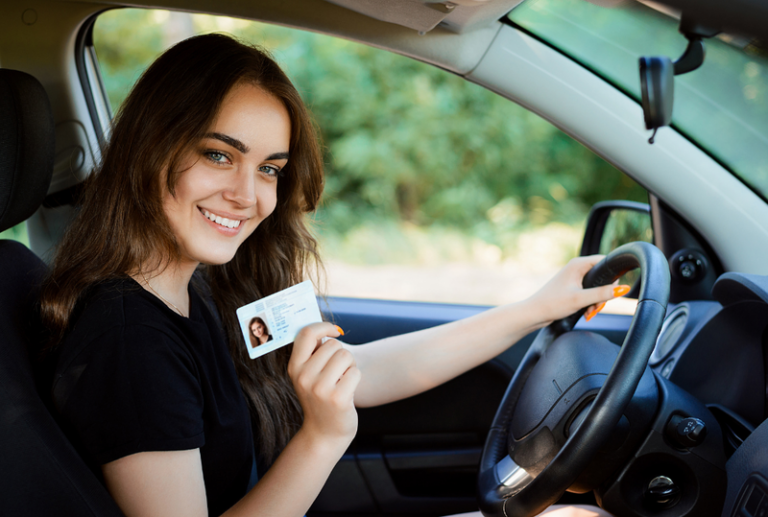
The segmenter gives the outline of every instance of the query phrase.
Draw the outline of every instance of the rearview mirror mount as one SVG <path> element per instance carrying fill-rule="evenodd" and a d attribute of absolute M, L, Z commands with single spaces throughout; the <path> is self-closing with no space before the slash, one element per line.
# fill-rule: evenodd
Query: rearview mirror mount
<path fill-rule="evenodd" d="M 640 80 L 642 104 L 646 129 L 653 131 L 648 143 L 653 144 L 656 133 L 658 129 L 671 123 L 674 100 L 674 76 L 690 72 L 700 67 L 703 63 L 705 56 L 705 48 L 702 39 L 716 36 L 720 31 L 699 24 L 684 13 L 680 25 L 680 31 L 688 40 L 687 48 L 681 57 L 673 63 L 668 57 L 643 57 L 639 59 Z"/>

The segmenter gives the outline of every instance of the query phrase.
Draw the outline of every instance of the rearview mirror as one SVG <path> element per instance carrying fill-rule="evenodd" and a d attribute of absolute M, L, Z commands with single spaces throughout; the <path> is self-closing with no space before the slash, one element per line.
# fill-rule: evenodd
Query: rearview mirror
<path fill-rule="evenodd" d="M 655 131 L 649 142 L 653 143 L 656 129 L 671 124 L 674 99 L 674 66 L 671 60 L 665 57 L 641 57 L 639 61 L 642 104 L 646 129 Z"/>
<path fill-rule="evenodd" d="M 642 104 L 646 129 L 654 131 L 648 142 L 653 144 L 656 132 L 659 128 L 671 124 L 674 96 L 674 76 L 687 73 L 699 68 L 705 60 L 705 50 L 702 39 L 712 37 L 719 33 L 719 29 L 703 26 L 687 12 L 682 14 L 680 26 L 680 32 L 688 39 L 688 44 L 683 55 L 673 63 L 668 57 L 641 57 L 639 61 Z"/>

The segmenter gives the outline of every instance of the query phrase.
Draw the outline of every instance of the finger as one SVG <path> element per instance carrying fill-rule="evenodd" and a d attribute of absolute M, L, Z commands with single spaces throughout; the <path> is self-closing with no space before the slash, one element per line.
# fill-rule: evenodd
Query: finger
<path fill-rule="evenodd" d="M 296 337 L 291 357 L 289 361 L 289 367 L 299 365 L 305 363 L 318 347 L 323 337 L 337 337 L 340 335 L 336 328 L 336 326 L 326 322 L 321 322 L 308 325 L 300 330 Z"/>
<path fill-rule="evenodd" d="M 322 388 L 328 389 L 334 387 L 349 368 L 356 366 L 354 356 L 347 350 L 342 348 L 335 353 L 328 361 L 325 366 L 319 374 L 317 380 L 317 384 Z"/>
<path fill-rule="evenodd" d="M 613 288 L 613 296 L 614 298 L 624 296 L 630 292 L 631 288 L 629 285 L 615 285 L 617 286 L 612 286 Z"/>
<path fill-rule="evenodd" d="M 339 381 L 336 385 L 336 389 L 340 396 L 348 397 L 352 401 L 354 401 L 354 395 L 357 387 L 362 377 L 362 372 L 356 366 L 352 366 L 344 373 Z"/>
<path fill-rule="evenodd" d="M 584 295 L 583 306 L 595 306 L 605 301 L 626 295 L 631 289 L 629 285 L 615 285 L 609 285 L 586 289 L 583 290 Z"/>
<path fill-rule="evenodd" d="M 311 357 L 295 371 L 289 371 L 289 375 L 298 391 L 307 393 L 312 392 L 318 393 L 318 390 L 327 390 L 327 386 L 332 384 L 326 382 L 326 386 L 320 385 L 323 374 L 328 362 L 337 351 L 342 350 L 342 345 L 334 339 L 330 339 L 323 343 Z"/>
<path fill-rule="evenodd" d="M 602 302 L 602 303 L 592 306 L 586 311 L 584 315 L 585 321 L 589 321 L 606 306 L 606 302 Z"/>
<path fill-rule="evenodd" d="M 342 349 L 341 343 L 334 339 L 328 339 L 325 343 L 321 344 L 303 366 L 302 376 L 306 375 L 312 377 L 317 377 L 321 373 L 335 353 Z"/>
<path fill-rule="evenodd" d="M 578 257 L 572 260 L 576 266 L 578 272 L 584 275 L 604 258 L 605 258 L 605 255 L 590 255 L 588 256 Z"/>

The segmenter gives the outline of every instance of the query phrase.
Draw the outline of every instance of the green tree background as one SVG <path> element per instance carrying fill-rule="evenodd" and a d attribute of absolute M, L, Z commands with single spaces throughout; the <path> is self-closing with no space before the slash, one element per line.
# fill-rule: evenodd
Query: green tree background
<path fill-rule="evenodd" d="M 479 86 L 431 66 L 395 54 L 337 38 L 241 20 L 159 11 L 119 9 L 101 15 L 94 29 L 94 43 L 113 110 L 117 110 L 139 75 L 164 48 L 195 33 L 224 32 L 271 50 L 301 92 L 321 130 L 325 151 L 327 185 L 322 206 L 315 218 L 318 232 L 330 253 L 353 263 L 404 262 L 417 255 L 403 233 L 403 227 L 431 247 L 442 247 L 447 259 L 458 258 L 456 239 L 478 239 L 498 247 L 504 255 L 514 253 L 519 233 L 556 222 L 580 228 L 592 203 L 611 198 L 647 201 L 646 191 L 622 173 L 540 117 Z"/>

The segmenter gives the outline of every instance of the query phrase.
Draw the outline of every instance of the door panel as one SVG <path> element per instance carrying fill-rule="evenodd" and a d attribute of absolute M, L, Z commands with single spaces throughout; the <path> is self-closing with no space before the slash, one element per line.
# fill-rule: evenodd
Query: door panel
<path fill-rule="evenodd" d="M 411 398 L 377 407 L 359 409 L 359 425 L 357 437 L 331 475 L 324 489 L 311 509 L 310 516 L 337 515 L 443 515 L 476 510 L 475 482 L 482 446 L 498 405 L 517 366 L 535 337 L 534 332 L 497 357 L 436 388 Z M 433 326 L 478 314 L 489 307 L 337 298 L 330 298 L 321 302 L 325 315 L 345 329 L 345 342 L 357 344 Z M 600 314 L 588 323 L 581 321 L 577 328 L 597 332 L 620 344 L 627 330 L 632 317 Z"/>

